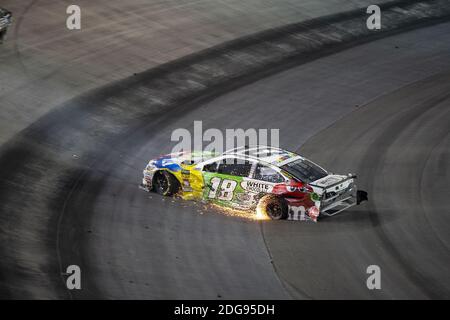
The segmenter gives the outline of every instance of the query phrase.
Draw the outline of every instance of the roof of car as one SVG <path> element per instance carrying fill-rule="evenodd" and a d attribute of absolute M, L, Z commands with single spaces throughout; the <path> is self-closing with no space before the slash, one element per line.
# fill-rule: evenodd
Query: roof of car
<path fill-rule="evenodd" d="M 238 156 L 245 157 L 274 165 L 280 167 L 287 163 L 302 157 L 297 154 L 277 147 L 257 145 L 259 146 L 246 146 L 228 150 L 224 152 L 224 155 L 234 155 Z"/>

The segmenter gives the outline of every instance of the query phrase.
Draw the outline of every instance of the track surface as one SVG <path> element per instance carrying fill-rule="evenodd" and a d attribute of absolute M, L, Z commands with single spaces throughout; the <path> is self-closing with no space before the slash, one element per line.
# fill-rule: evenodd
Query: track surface
<path fill-rule="evenodd" d="M 323 0 L 319 2 L 307 0 L 248 0 L 244 2 L 237 0 L 174 0 L 170 1 L 150 0 L 79 0 L 75 3 L 80 6 L 82 11 L 81 30 L 71 31 L 66 28 L 66 10 L 72 1 L 34 0 L 2 0 L 0 5 L 13 12 L 15 20 L 8 34 L 8 40 L 0 48 L 0 103 L 3 112 L 0 116 L 0 145 L 7 141 L 17 133 L 60 104 L 91 89 L 128 77 L 164 63 L 224 42 L 260 31 L 296 22 L 371 5 L 371 0 Z M 378 0 L 379 5 L 387 0 Z"/>
<path fill-rule="evenodd" d="M 381 267 L 383 278 L 383 295 L 390 298 L 449 298 L 450 293 L 448 268 L 450 264 L 450 244 L 448 208 L 449 181 L 450 111 L 450 73 L 446 72 L 407 86 L 377 99 L 312 138 L 301 150 L 335 172 L 348 172 L 355 169 L 359 174 L 359 182 L 371 195 L 369 203 L 362 208 L 351 210 L 340 217 L 324 223 L 325 236 L 321 238 L 315 233 L 295 236 L 289 227 L 281 227 L 271 224 L 264 227 L 278 245 L 283 240 L 275 235 L 288 233 L 297 242 L 313 241 L 315 249 L 322 254 L 309 254 L 308 265 L 325 264 L 328 271 L 307 267 L 307 273 L 321 280 L 313 287 L 300 277 L 289 277 L 299 287 L 312 293 L 319 293 L 321 289 L 327 289 L 333 281 L 333 294 L 324 293 L 325 298 L 340 295 L 346 296 L 346 290 L 353 289 L 351 295 L 357 296 L 358 282 L 363 283 L 365 275 L 361 273 L 367 265 L 376 264 Z M 279 258 L 285 263 L 287 274 L 301 265 L 299 252 L 290 252 L 295 259 L 287 260 L 282 258 L 286 253 L 281 250 Z M 334 282 L 333 270 L 339 268 L 342 281 Z M 348 283 L 345 287 L 341 287 L 344 280 Z M 322 253 L 327 253 L 325 260 Z"/>
<path fill-rule="evenodd" d="M 24 167 L 15 167 L 13 159 L 2 158 L 2 191 L 9 201 L 1 204 L 5 212 L 31 212 L 30 217 L 12 216 L 2 228 L 2 241 L 11 244 L 3 262 L 9 269 L 1 269 L 2 295 L 16 297 L 141 298 L 448 298 L 450 283 L 447 271 L 449 265 L 446 184 L 448 177 L 448 73 L 432 76 L 447 70 L 450 56 L 450 24 L 447 23 L 366 44 L 304 65 L 249 85 L 187 112 L 155 110 L 147 126 L 130 133 L 126 139 L 96 146 L 94 136 L 102 136 L 101 130 L 80 143 L 83 127 L 71 127 L 71 118 L 81 115 L 60 112 L 41 122 L 9 145 L 17 159 L 31 159 Z M 170 150 L 170 133 L 177 128 L 190 128 L 194 120 L 204 120 L 204 128 L 281 128 L 281 146 L 295 150 L 309 140 L 299 151 L 335 171 L 356 171 L 360 177 L 360 185 L 371 193 L 371 202 L 334 218 L 315 224 L 280 222 L 259 223 L 208 211 L 198 204 L 162 198 L 137 189 L 143 167 L 148 159 Z M 83 291 L 71 293 L 64 290 L 64 277 L 57 276 L 68 264 L 80 264 L 83 272 Z M 380 264 L 383 274 L 383 290 L 367 291 L 365 268 L 370 264 Z M 45 183 L 55 180 L 70 189 L 57 194 L 58 186 Z M 97 153 L 84 155 L 83 151 L 98 147 Z M 33 190 L 27 190 L 26 180 L 34 180 Z M 56 176 L 60 169 L 71 168 L 62 176 Z M 30 242 L 36 245 L 36 252 L 30 251 Z M 80 160 L 90 165 L 76 166 Z M 28 191 L 31 200 L 24 202 Z M 111 131 L 120 129 L 111 124 Z M 42 247 L 49 248 L 43 256 Z M 77 159 L 81 153 L 87 159 Z"/>
<path fill-rule="evenodd" d="M 440 175 L 433 171 L 432 161 L 439 161 L 441 171 L 448 173 L 445 161 L 445 136 L 448 132 L 448 75 L 433 78 L 380 97 L 322 133 L 305 145 L 305 153 L 336 172 L 356 171 L 361 176 L 360 185 L 371 193 L 371 202 L 347 213 L 317 224 L 285 223 L 256 223 L 209 212 L 202 213 L 198 205 L 149 195 L 136 189 L 145 160 L 170 150 L 170 133 L 179 126 L 190 128 L 194 120 L 203 119 L 205 128 L 281 128 L 281 145 L 295 150 L 310 136 L 371 99 L 442 70 L 450 58 L 449 23 L 365 45 L 277 75 L 223 96 L 186 114 L 172 113 L 169 120 L 156 122 L 134 134 L 93 166 L 77 185 L 67 202 L 62 225 L 72 225 L 74 216 L 79 216 L 79 229 L 93 232 L 74 237 L 81 250 L 83 269 L 89 280 L 83 295 L 116 298 L 368 298 L 449 298 L 449 278 L 446 272 L 449 264 L 448 239 L 448 220 L 445 216 L 445 191 L 432 203 L 430 182 Z M 383 291 L 369 291 L 366 287 L 366 267 L 371 264 L 379 264 L 383 272 Z M 73 258 L 63 241 L 63 262 Z M 438 147 L 427 164 L 426 160 L 435 143 Z M 439 177 L 439 186 L 444 185 L 445 177 Z M 274 260 L 271 265 L 268 251 Z M 59 235 L 64 242 L 64 231 Z"/>

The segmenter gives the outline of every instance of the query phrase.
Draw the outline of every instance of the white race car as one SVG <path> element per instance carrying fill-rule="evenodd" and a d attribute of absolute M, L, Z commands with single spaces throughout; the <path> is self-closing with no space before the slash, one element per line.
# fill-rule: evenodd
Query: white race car
<path fill-rule="evenodd" d="M 221 206 L 251 211 L 274 219 L 307 220 L 317 221 L 320 216 L 331 216 L 362 202 L 367 199 L 367 193 L 357 189 L 354 175 L 340 175 L 332 174 L 311 161 L 297 154 L 282 149 L 264 146 L 236 148 L 219 155 L 200 152 L 166 155 L 150 161 L 143 172 L 144 175 L 142 185 L 146 190 L 153 190 L 162 195 L 168 196 L 177 194 L 187 199 L 197 199 L 214 203 Z"/>

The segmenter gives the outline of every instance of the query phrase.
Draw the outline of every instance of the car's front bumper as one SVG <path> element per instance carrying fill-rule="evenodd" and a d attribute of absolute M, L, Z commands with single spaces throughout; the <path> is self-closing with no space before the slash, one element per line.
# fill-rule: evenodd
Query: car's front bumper
<path fill-rule="evenodd" d="M 12 18 L 8 18 L 5 16 L 0 18 L 0 31 L 4 31 L 8 29 L 7 28 L 12 24 Z"/>
<path fill-rule="evenodd" d="M 320 208 L 320 214 L 327 216 L 332 216 L 337 214 L 357 204 L 357 191 L 355 186 L 354 190 L 347 191 L 332 199 L 321 201 Z"/>
<path fill-rule="evenodd" d="M 315 192 L 319 194 L 319 199 L 316 203 L 316 205 L 319 209 L 320 216 L 333 216 L 360 203 L 358 196 L 359 194 L 355 180 L 356 176 L 349 176 L 335 183 L 321 187 L 313 186 Z"/>
<path fill-rule="evenodd" d="M 150 191 L 152 188 L 152 183 L 154 174 L 156 170 L 155 168 L 148 166 L 143 171 L 143 175 L 142 182 L 140 186 L 144 189 L 148 191 Z"/>

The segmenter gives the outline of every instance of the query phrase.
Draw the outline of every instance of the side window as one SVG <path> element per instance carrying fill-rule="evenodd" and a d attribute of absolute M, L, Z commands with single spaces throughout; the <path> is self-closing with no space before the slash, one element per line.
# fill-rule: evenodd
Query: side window
<path fill-rule="evenodd" d="M 224 159 L 219 165 L 218 171 L 216 171 L 220 174 L 221 174 L 244 177 L 248 177 L 252 166 L 252 163 L 248 161 L 239 160 L 235 159 Z"/>
<path fill-rule="evenodd" d="M 218 164 L 220 163 L 216 162 L 212 162 L 214 163 L 210 163 L 205 165 L 204 164 L 203 171 L 208 172 L 213 172 L 213 173 L 217 172 Z"/>
<path fill-rule="evenodd" d="M 258 164 L 255 170 L 254 177 L 254 179 L 260 180 L 273 183 L 280 183 L 285 181 L 285 180 L 282 175 L 270 167 L 259 164 Z"/>

